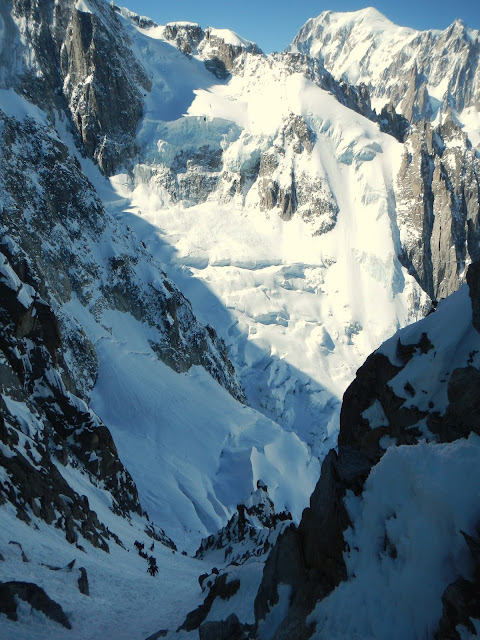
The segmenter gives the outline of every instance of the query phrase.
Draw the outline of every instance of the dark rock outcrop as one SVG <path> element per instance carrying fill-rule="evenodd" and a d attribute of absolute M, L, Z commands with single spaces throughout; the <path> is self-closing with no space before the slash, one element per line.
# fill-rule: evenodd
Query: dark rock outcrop
<path fill-rule="evenodd" d="M 394 106 L 390 102 L 382 108 L 379 117 L 379 124 L 381 130 L 394 136 L 398 141 L 403 143 L 406 139 L 410 124 L 404 116 L 397 114 Z"/>
<path fill-rule="evenodd" d="M 237 616 L 235 614 L 231 614 L 225 621 L 204 622 L 199 628 L 199 636 L 200 640 L 245 640 L 251 637 L 247 626 L 240 623 Z"/>
<path fill-rule="evenodd" d="M 80 577 L 78 579 L 78 587 L 81 594 L 89 596 L 90 595 L 89 590 L 89 585 L 87 573 L 85 568 L 81 567 L 79 569 L 80 573 Z"/>
<path fill-rule="evenodd" d="M 206 35 L 203 30 L 198 24 L 192 23 L 177 23 L 173 22 L 165 25 L 164 36 L 167 40 L 171 41 L 178 49 L 184 53 L 189 54 L 197 53 L 198 47 Z"/>
<path fill-rule="evenodd" d="M 480 262 L 476 262 L 471 264 L 468 268 L 466 277 L 470 295 L 472 307 L 472 323 L 476 330 L 480 333 Z"/>
<path fill-rule="evenodd" d="M 29 603 L 35 609 L 41 612 L 47 617 L 61 625 L 67 629 L 71 629 L 71 625 L 61 606 L 56 602 L 50 598 L 42 588 L 33 583 L 19 582 L 0 582 L 0 612 L 5 614 L 10 620 L 17 621 L 17 604 L 16 599 L 19 598 Z"/>
<path fill-rule="evenodd" d="M 166 637 L 168 634 L 168 630 L 162 629 L 149 636 L 146 640 L 157 640 L 160 638 Z"/>
<path fill-rule="evenodd" d="M 233 44 L 227 41 L 211 28 L 207 28 L 204 33 L 204 38 L 198 48 L 199 53 L 210 62 L 211 69 L 207 63 L 207 68 L 213 71 L 217 77 L 227 77 L 229 73 L 233 73 L 237 70 L 241 68 L 245 55 L 249 54 L 263 56 L 263 52 L 255 43 L 245 41 L 245 43 L 239 40 L 238 44 Z M 214 69 L 222 70 L 219 76 Z"/>
<path fill-rule="evenodd" d="M 398 221 L 401 228 L 402 250 L 401 260 L 432 299 L 439 299 L 455 291 L 464 280 L 466 263 L 480 260 L 480 162 L 468 138 L 454 122 L 453 117 L 448 117 L 443 124 L 433 129 L 430 123 L 422 121 L 413 128 L 406 142 L 403 160 L 397 180 L 398 188 Z"/>
<path fill-rule="evenodd" d="M 188 614 L 184 622 L 178 630 L 184 630 L 189 632 L 199 628 L 206 618 L 213 604 L 214 600 L 218 597 L 226 601 L 236 594 L 240 587 L 240 580 L 233 580 L 227 583 L 228 574 L 222 573 L 216 577 L 203 603 L 199 607 Z"/>

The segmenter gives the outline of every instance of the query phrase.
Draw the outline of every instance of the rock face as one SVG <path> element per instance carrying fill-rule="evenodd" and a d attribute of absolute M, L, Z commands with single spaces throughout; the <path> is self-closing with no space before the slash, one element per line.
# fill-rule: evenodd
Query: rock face
<path fill-rule="evenodd" d="M 216 534 L 204 539 L 196 553 L 196 558 L 204 559 L 215 565 L 211 573 L 206 573 L 199 576 L 199 583 L 206 596 L 203 603 L 187 616 L 181 628 L 190 631 L 198 629 L 201 638 L 235 638 L 239 640 L 255 637 L 253 625 L 240 621 L 235 612 L 241 615 L 237 609 L 235 597 L 241 589 L 245 591 L 252 580 L 257 580 L 258 570 L 279 537 L 289 526 L 292 519 L 289 512 L 276 513 L 266 485 L 263 481 L 259 480 L 255 491 L 237 507 L 237 511 L 225 526 Z M 222 601 L 231 601 L 230 614 L 223 619 L 217 619 L 209 612 Z M 249 597 L 253 609 L 253 592 Z M 244 617 L 246 607 L 242 604 L 243 612 Z"/>
<path fill-rule="evenodd" d="M 306 221 L 311 224 L 313 235 L 319 235 L 327 232 L 335 226 L 339 209 L 337 202 L 326 179 L 311 176 L 297 168 L 295 164 L 296 156 L 302 156 L 300 162 L 305 162 L 305 157 L 311 154 L 316 142 L 316 136 L 302 117 L 291 114 L 276 138 L 272 148 L 261 155 L 257 182 L 261 209 L 267 211 L 275 209 L 283 220 L 289 221 L 296 212 Z M 290 149 L 294 154 L 292 159 Z"/>
<path fill-rule="evenodd" d="M 467 279 L 472 307 L 472 323 L 476 330 L 480 333 L 480 267 L 479 263 L 475 263 L 470 265 L 467 272 Z"/>
<path fill-rule="evenodd" d="M 186 54 L 191 54 L 198 51 L 198 47 L 204 38 L 205 34 L 202 28 L 196 23 L 173 23 L 166 24 L 164 34 L 165 39 L 172 42 L 181 51 Z"/>
<path fill-rule="evenodd" d="M 60 605 L 49 597 L 43 589 L 32 583 L 18 582 L 0 582 L 0 612 L 6 614 L 9 619 L 17 621 L 17 608 L 18 598 L 28 603 L 35 609 L 39 611 L 52 620 L 70 630 L 72 627 L 66 615 Z"/>
<path fill-rule="evenodd" d="M 466 265 L 479 259 L 480 233 L 479 221 L 480 205 L 480 190 L 479 186 L 480 162 L 469 140 L 450 117 L 442 124 L 434 128 L 427 122 L 415 126 L 407 139 L 402 163 L 398 177 L 398 219 L 400 224 L 403 253 L 402 260 L 432 299 L 439 299 L 455 291 L 463 280 Z"/>
<path fill-rule="evenodd" d="M 29 2 L 14 0 L 12 29 L 17 29 L 22 36 L 24 68 L 23 73 L 11 83 L 42 108 L 65 109 L 69 115 L 71 124 L 78 134 L 86 153 L 97 162 L 104 173 L 110 175 L 136 152 L 135 131 L 143 112 L 143 94 L 150 89 L 151 82 L 128 46 L 128 38 L 114 9 L 102 0 L 92 0 L 93 12 L 78 9 L 75 0 L 57 3 L 52 0 Z"/>
<path fill-rule="evenodd" d="M 65 358 L 67 350 L 61 336 L 60 324 L 51 307 L 38 293 L 38 277 L 31 260 L 18 247 L 13 257 L 3 244 L 1 253 L 0 286 L 2 297 L 0 347 L 2 355 L 0 366 L 0 382 L 4 391 L 0 401 L 0 439 L 4 446 L 0 455 L 0 463 L 7 475 L 0 488 L 0 503 L 10 502 L 16 509 L 18 518 L 31 525 L 36 517 L 64 531 L 67 542 L 78 543 L 80 537 L 105 551 L 109 549 L 110 532 L 91 509 L 87 498 L 72 489 L 57 468 L 57 464 L 79 466 L 94 485 L 104 487 L 112 496 L 112 510 L 125 517 L 132 513 L 143 514 L 132 478 L 119 459 L 116 447 L 109 431 L 78 394 L 88 386 L 88 377 L 78 389 L 73 388 L 74 367 L 68 370 Z M 13 263 L 24 267 L 23 280 L 14 272 Z M 88 376 L 95 372 L 95 358 L 89 362 Z M 79 362 L 89 361 L 84 352 Z M 44 280 L 43 291 L 49 295 Z M 74 391 L 67 389 L 68 383 Z"/>
<path fill-rule="evenodd" d="M 250 636 L 245 628 L 245 625 L 241 625 L 236 614 L 231 614 L 225 621 L 217 622 L 206 622 L 199 627 L 199 636 L 200 640 L 244 640 Z"/>
<path fill-rule="evenodd" d="M 348 578 L 343 554 L 349 550 L 344 533 L 351 523 L 345 504 L 346 493 L 361 496 L 366 478 L 391 445 L 414 445 L 425 439 L 432 442 L 452 442 L 473 433 L 480 435 L 480 412 L 479 399 L 480 362 L 475 344 L 480 348 L 480 338 L 477 327 L 479 266 L 477 262 L 470 267 L 468 278 L 471 302 L 464 288 L 446 302 L 459 311 L 462 325 L 455 335 L 447 338 L 437 330 L 443 313 L 445 326 L 451 310 L 444 306 L 429 318 L 407 328 L 408 342 L 404 336 L 395 336 L 369 357 L 344 395 L 337 452 L 331 450 L 323 462 L 320 478 L 298 528 L 292 526 L 282 534 L 268 557 L 255 603 L 257 625 L 266 618 L 279 599 L 278 585 L 290 585 L 291 589 L 288 612 L 274 634 L 277 640 L 289 638 L 295 629 L 296 638 L 310 638 L 315 628 L 305 622 L 316 604 Z M 464 533 L 475 570 L 474 582 L 461 578 L 446 588 L 443 598 L 443 617 L 439 622 L 438 638 L 460 637 L 454 629 L 459 623 L 473 630 L 471 618 L 478 618 L 478 539 Z M 435 404 L 440 396 L 446 399 L 446 408 L 438 410 Z M 437 336 L 436 344 L 429 339 L 429 332 Z M 473 309 L 473 326 L 469 312 L 470 302 Z M 450 354 L 456 350 L 458 355 L 452 360 Z M 464 360 L 467 367 L 457 366 Z"/>

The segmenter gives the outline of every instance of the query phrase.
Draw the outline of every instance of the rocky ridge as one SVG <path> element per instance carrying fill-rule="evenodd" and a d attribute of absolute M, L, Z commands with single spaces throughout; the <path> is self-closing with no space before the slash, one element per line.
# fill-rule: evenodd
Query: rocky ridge
<path fill-rule="evenodd" d="M 135 131 L 143 112 L 143 95 L 150 87 L 150 80 L 131 52 L 128 39 L 114 10 L 102 0 L 91 0 L 92 11 L 78 10 L 75 0 L 59 3 L 49 0 L 45 2 L 27 2 L 15 0 L 11 14 L 6 13 L 4 18 L 15 45 L 20 73 L 8 78 L 6 84 L 54 116 L 54 109 L 68 114 L 70 126 L 85 153 L 96 160 L 103 172 L 110 175 L 136 153 Z"/>

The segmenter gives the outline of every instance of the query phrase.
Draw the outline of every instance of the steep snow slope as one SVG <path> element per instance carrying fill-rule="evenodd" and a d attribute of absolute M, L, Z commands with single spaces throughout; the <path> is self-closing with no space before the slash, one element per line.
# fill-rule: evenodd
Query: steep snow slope
<path fill-rule="evenodd" d="M 125 23 L 133 40 L 135 52 L 152 78 L 152 93 L 146 96 L 145 115 L 139 130 L 140 160 L 132 175 L 120 174 L 110 181 L 123 199 L 122 209 L 129 209 L 128 222 L 192 301 L 197 315 L 219 331 L 240 374 L 249 403 L 297 433 L 320 458 L 335 440 L 341 395 L 367 353 L 395 330 L 423 313 L 427 298 L 398 262 L 398 240 L 393 179 L 401 158 L 402 146 L 371 122 L 337 102 L 335 98 L 279 59 L 246 52 L 229 77 L 221 82 L 205 70 L 203 45 L 197 43 L 199 54 L 187 58 L 164 40 L 164 28 L 141 29 L 126 16 Z M 170 101 L 170 89 L 173 85 L 184 100 L 180 106 Z"/>
<path fill-rule="evenodd" d="M 81 154 L 68 111 L 59 110 L 61 87 L 51 88 L 60 78 L 49 28 L 60 42 L 64 36 L 71 46 L 70 57 L 81 56 L 83 46 L 90 65 L 82 71 L 116 69 L 120 77 L 132 55 L 124 48 L 129 39 L 119 30 L 115 10 L 99 0 L 72 6 L 72 2 L 49 13 L 47 5 L 17 4 L 7 20 L 28 72 L 49 79 L 41 93 L 42 82 L 22 97 L 24 76 L 3 78 L 8 87 L 0 90 L 2 215 L 2 285 L 10 294 L 2 299 L 3 341 L 1 415 L 15 435 L 2 431 L 7 469 L 16 455 L 16 432 L 25 430 L 41 453 L 43 439 L 48 452 L 48 469 L 36 469 L 50 488 L 49 471 L 58 459 L 75 468 L 80 465 L 92 482 L 112 492 L 111 501 L 103 507 L 100 520 L 118 505 L 115 490 L 132 498 L 124 510 L 141 513 L 145 502 L 156 520 L 163 519 L 178 544 L 194 551 L 202 537 L 211 534 L 228 521 L 238 502 L 248 496 L 263 475 L 268 483 L 277 509 L 287 508 L 299 519 L 318 472 L 318 463 L 298 438 L 243 404 L 244 397 L 223 343 L 212 328 L 197 321 L 190 304 L 124 220 L 115 221 L 104 208 L 87 175 L 104 190 L 109 188 L 97 167 Z M 83 110 L 97 106 L 97 127 L 103 128 L 101 99 L 94 99 L 98 83 L 73 74 L 61 86 L 80 100 L 73 110 L 77 125 Z M 2 489 L 11 502 L 21 483 L 26 496 L 19 492 L 20 512 L 53 522 L 54 514 L 35 503 L 44 487 L 29 487 L 20 471 Z M 68 500 L 65 517 L 54 516 L 72 542 L 85 533 L 82 514 L 71 513 Z M 104 47 L 110 36 L 123 45 L 110 50 L 113 59 L 100 61 L 91 53 L 97 38 Z M 81 127 L 86 149 L 93 119 L 91 113 Z M 133 472 L 133 481 L 118 460 L 116 441 L 121 461 Z M 288 481 L 283 480 L 287 463 L 293 472 Z M 89 101 L 79 99 L 86 82 Z M 76 40 L 68 26 L 69 11 L 73 31 L 80 29 Z M 101 163 L 94 143 L 89 152 Z M 78 445 L 79 459 L 68 453 Z M 109 423 L 102 422 L 94 412 L 96 408 Z M 139 502 L 135 480 L 141 493 Z"/>

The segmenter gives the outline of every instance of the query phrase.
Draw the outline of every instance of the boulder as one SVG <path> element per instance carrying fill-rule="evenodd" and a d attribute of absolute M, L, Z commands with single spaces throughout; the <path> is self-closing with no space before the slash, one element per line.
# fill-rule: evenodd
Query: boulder
<path fill-rule="evenodd" d="M 33 583 L 19 582 L 11 581 L 13 582 L 0 582 L 0 612 L 5 614 L 10 620 L 17 621 L 17 605 L 16 598 L 26 601 L 35 609 L 42 612 L 47 617 L 68 629 L 72 628 L 68 619 L 61 606 L 56 602 L 50 598 L 42 588 Z"/>

